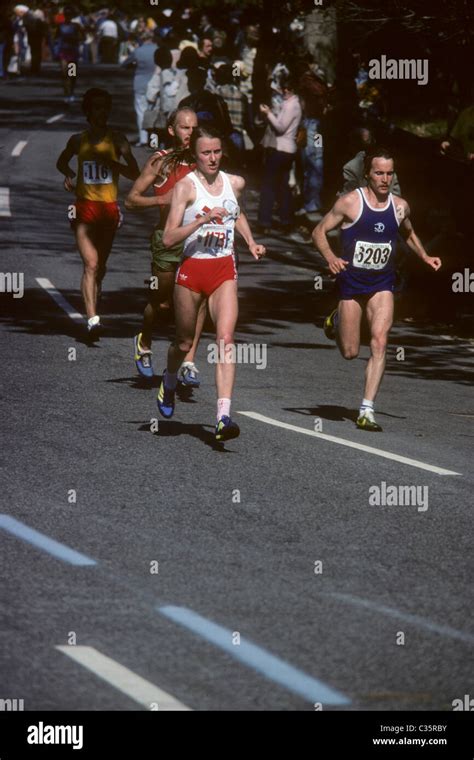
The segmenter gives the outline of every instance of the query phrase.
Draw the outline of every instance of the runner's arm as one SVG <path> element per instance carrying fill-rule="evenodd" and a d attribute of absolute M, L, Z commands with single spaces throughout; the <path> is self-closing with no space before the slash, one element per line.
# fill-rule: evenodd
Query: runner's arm
<path fill-rule="evenodd" d="M 339 198 L 333 207 L 315 228 L 312 233 L 313 243 L 317 249 L 326 260 L 332 274 L 337 274 L 346 268 L 347 262 L 334 254 L 328 242 L 327 233 L 341 225 L 344 220 L 348 217 L 348 211 L 350 206 L 353 202 L 353 194 L 350 193 Z"/>
<path fill-rule="evenodd" d="M 255 259 L 258 260 L 264 256 L 266 252 L 265 246 L 256 243 L 251 232 L 246 215 L 241 207 L 239 216 L 235 223 L 235 228 L 244 239 L 248 246 L 249 250 Z M 232 188 L 237 199 L 239 199 L 245 188 L 245 179 L 238 175 L 228 175 Z"/>
<path fill-rule="evenodd" d="M 80 134 L 75 134 L 70 137 L 65 148 L 60 155 L 55 166 L 65 177 L 64 186 L 66 190 L 73 191 L 74 189 L 74 183 L 71 181 L 76 177 L 76 173 L 69 167 L 69 163 L 74 156 L 78 154 L 80 143 Z"/>
<path fill-rule="evenodd" d="M 398 198 L 398 206 L 396 200 L 397 216 L 400 208 L 400 214 L 403 213 L 403 218 L 399 227 L 400 233 L 409 247 L 422 261 L 430 266 L 436 271 L 441 267 L 441 259 L 437 257 L 432 257 L 428 255 L 414 230 L 410 220 L 410 209 L 407 203 Z"/>
<path fill-rule="evenodd" d="M 248 223 L 247 217 L 242 210 L 235 224 L 235 228 L 244 239 L 248 246 L 249 250 L 254 257 L 254 258 L 258 260 L 264 256 L 266 252 L 265 246 L 261 244 L 257 244 L 254 239 Z"/>
<path fill-rule="evenodd" d="M 206 214 L 199 217 L 185 226 L 181 226 L 183 219 L 187 203 L 191 200 L 192 186 L 189 179 L 185 178 L 175 185 L 172 198 L 170 211 L 165 226 L 162 239 L 164 247 L 170 247 L 180 243 L 204 224 L 208 223 L 213 219 L 222 218 L 226 213 L 225 209 L 218 207 L 214 208 Z"/>
<path fill-rule="evenodd" d="M 134 183 L 125 200 L 125 208 L 130 210 L 134 209 L 150 207 L 155 207 L 163 204 L 163 197 L 154 195 L 150 196 L 144 195 L 153 184 L 160 172 L 162 161 L 157 162 L 155 157 L 151 156 L 147 161 L 141 173 Z"/>
<path fill-rule="evenodd" d="M 111 159 L 106 162 L 121 175 L 131 180 L 136 180 L 140 173 L 138 165 L 135 158 L 132 153 L 130 145 L 126 137 L 119 133 L 116 138 L 116 147 L 118 155 L 123 157 L 126 163 L 124 164 L 120 161 L 116 161 Z"/>
<path fill-rule="evenodd" d="M 76 134 L 71 136 L 65 148 L 60 155 L 56 164 L 56 168 L 64 175 L 72 179 L 77 175 L 68 164 L 74 156 L 78 154 L 79 150 L 79 141 L 80 135 Z"/>

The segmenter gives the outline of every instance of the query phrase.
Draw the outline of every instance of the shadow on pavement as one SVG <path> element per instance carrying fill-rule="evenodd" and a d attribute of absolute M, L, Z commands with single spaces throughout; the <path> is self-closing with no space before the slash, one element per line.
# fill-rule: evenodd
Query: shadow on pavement
<path fill-rule="evenodd" d="M 211 425 L 187 424 L 172 420 L 159 420 L 159 431 L 151 434 L 157 438 L 164 437 L 189 436 L 197 439 L 201 441 L 207 446 L 219 453 L 225 453 L 227 454 L 238 453 L 225 448 L 225 443 L 215 442 L 214 429 Z M 138 430 L 150 433 L 150 423 L 146 422 L 139 425 Z M 136 421 L 129 421 L 129 424 L 136 424 Z"/>
<path fill-rule="evenodd" d="M 321 405 L 316 407 L 283 407 L 284 410 L 307 416 L 318 417 L 332 421 L 349 421 L 356 422 L 359 411 L 342 406 L 330 405 Z M 397 415 L 390 414 L 377 410 L 377 416 L 382 416 L 400 419 L 406 419 L 406 417 Z"/>

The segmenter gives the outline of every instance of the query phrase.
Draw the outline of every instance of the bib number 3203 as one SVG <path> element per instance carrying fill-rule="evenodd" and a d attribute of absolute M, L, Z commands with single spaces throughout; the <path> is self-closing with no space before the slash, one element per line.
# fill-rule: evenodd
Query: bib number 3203
<path fill-rule="evenodd" d="M 83 161 L 83 179 L 85 184 L 111 184 L 113 180 L 112 170 L 107 166 L 95 161 Z"/>
<path fill-rule="evenodd" d="M 390 243 L 386 243 L 379 245 L 373 243 L 361 241 L 357 241 L 355 248 L 353 259 L 353 266 L 359 268 L 377 270 L 383 269 L 387 263 L 391 254 L 392 248 Z"/>

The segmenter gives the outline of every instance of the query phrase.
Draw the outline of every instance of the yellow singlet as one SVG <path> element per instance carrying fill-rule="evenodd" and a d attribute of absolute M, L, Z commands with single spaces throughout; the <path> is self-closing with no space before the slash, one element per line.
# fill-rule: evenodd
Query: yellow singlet
<path fill-rule="evenodd" d="M 119 172 L 113 169 L 97 160 L 97 154 L 103 155 L 105 161 L 110 160 L 118 161 L 117 152 L 112 137 L 112 133 L 108 130 L 103 140 L 95 145 L 91 143 L 87 130 L 82 134 L 78 156 L 78 175 L 76 187 L 76 194 L 79 199 L 107 202 L 113 202 L 117 200 Z"/>

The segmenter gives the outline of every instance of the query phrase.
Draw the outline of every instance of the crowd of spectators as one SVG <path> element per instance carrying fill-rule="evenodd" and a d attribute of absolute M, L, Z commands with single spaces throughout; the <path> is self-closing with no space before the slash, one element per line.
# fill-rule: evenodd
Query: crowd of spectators
<path fill-rule="evenodd" d="M 314 224 L 339 192 L 345 192 L 364 181 L 361 171 L 365 147 L 373 142 L 377 124 L 387 119 L 383 90 L 368 79 L 367 64 L 361 56 L 355 54 L 353 73 L 332 80 L 301 42 L 301 23 L 292 23 L 281 29 L 271 29 L 258 12 L 235 7 L 222 12 L 217 6 L 210 11 L 198 11 L 183 4 L 168 8 L 150 4 L 146 15 L 131 15 L 112 7 L 86 13 L 78 6 L 49 1 L 32 6 L 20 5 L 4 6 L 0 15 L 0 79 L 39 75 L 43 62 L 58 62 L 63 72 L 65 101 L 73 103 L 75 78 L 67 77 L 67 65 L 103 64 L 133 68 L 134 105 L 136 116 L 136 145 L 155 149 L 167 145 L 166 121 L 170 113 L 180 104 L 194 108 L 200 123 L 214 122 L 229 145 L 226 168 L 232 171 L 259 164 L 261 181 L 258 221 L 260 233 L 275 227 L 272 215 L 277 202 L 280 232 L 294 239 L 309 242 L 308 228 L 300 224 L 304 220 Z M 441 152 L 450 153 L 467 162 L 474 160 L 474 105 L 460 112 L 440 146 Z"/>

